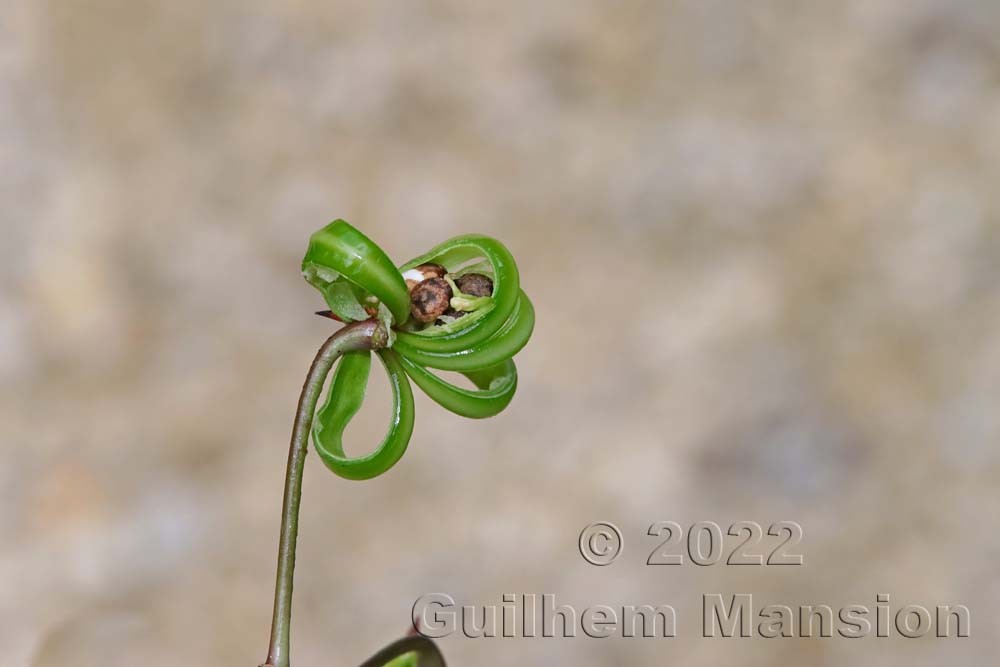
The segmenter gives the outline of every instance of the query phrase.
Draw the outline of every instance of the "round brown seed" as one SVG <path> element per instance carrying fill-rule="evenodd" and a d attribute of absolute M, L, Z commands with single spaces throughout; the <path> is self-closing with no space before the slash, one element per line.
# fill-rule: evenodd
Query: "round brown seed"
<path fill-rule="evenodd" d="M 439 277 L 435 277 L 423 281 L 414 287 L 411 292 L 411 315 L 420 322 L 428 323 L 433 321 L 448 310 L 453 292 L 447 281 Z"/>
<path fill-rule="evenodd" d="M 414 271 L 419 272 L 422 276 L 420 280 L 415 280 L 409 277 L 405 281 L 409 291 L 425 280 L 432 278 L 442 278 L 446 274 L 447 270 L 444 266 L 433 263 L 424 263 L 406 272 Z"/>
<path fill-rule="evenodd" d="M 458 278 L 455 283 L 460 292 L 467 295 L 477 297 L 491 296 L 493 292 L 493 281 L 487 276 L 477 273 L 468 273 Z"/>
<path fill-rule="evenodd" d="M 414 268 L 423 274 L 425 279 L 436 277 L 441 278 L 448 272 L 444 266 L 434 263 L 424 263 Z"/>

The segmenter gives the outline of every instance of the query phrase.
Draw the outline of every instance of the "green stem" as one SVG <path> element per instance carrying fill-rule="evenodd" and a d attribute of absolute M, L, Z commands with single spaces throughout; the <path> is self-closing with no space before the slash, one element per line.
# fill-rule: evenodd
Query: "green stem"
<path fill-rule="evenodd" d="M 289 645 L 294 566 L 304 465 L 313 417 L 325 380 L 336 360 L 346 352 L 365 349 L 379 349 L 388 343 L 388 331 L 376 318 L 350 324 L 336 332 L 321 346 L 307 374 L 299 400 L 293 427 L 287 464 L 279 544 L 273 618 L 267 659 L 262 667 L 289 667 Z"/>

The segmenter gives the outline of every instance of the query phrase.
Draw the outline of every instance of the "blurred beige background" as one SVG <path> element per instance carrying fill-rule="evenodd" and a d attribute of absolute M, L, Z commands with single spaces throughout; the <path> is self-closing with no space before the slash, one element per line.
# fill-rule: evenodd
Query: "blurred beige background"
<path fill-rule="evenodd" d="M 512 248 L 539 313 L 535 336 L 518 359 L 522 383 L 510 410 L 487 423 L 462 420 L 418 396 L 417 428 L 406 457 L 390 473 L 369 483 L 349 483 L 327 473 L 313 455 L 307 463 L 292 653 L 297 666 L 355 664 L 405 629 L 414 599 L 441 590 L 466 603 L 496 603 L 504 592 L 551 593 L 582 606 L 670 602 L 680 614 L 677 640 L 443 640 L 451 664 L 824 665 L 985 664 L 996 658 L 1000 609 L 1000 412 L 1000 5 L 990 0 L 866 2 L 196 2 L 7 0 L 0 23 L 0 546 L 0 641 L 9 665 L 258 665 L 267 642 L 282 478 L 292 414 L 306 366 L 331 326 L 310 313 L 323 305 L 297 272 L 308 234 L 337 216 L 357 224 L 400 262 L 457 233 L 480 230 Z M 700 594 L 751 592 L 770 603 L 875 604 L 876 593 L 891 593 L 894 605 L 961 603 L 972 609 L 971 639 L 700 640 Z M 795 520 L 805 529 L 803 568 L 645 567 L 650 522 Z M 591 568 L 576 553 L 580 528 L 603 518 L 623 527 L 627 550 L 613 567 Z M 381 379 L 350 437 L 361 448 L 381 435 L 388 404 Z"/>

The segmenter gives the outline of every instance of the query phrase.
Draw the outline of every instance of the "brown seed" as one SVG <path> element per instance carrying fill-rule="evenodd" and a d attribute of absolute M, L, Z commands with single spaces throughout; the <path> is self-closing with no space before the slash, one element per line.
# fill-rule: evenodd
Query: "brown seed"
<path fill-rule="evenodd" d="M 411 315 L 420 322 L 428 323 L 433 321 L 448 310 L 453 292 L 447 281 L 439 277 L 435 277 L 423 281 L 413 288 L 410 294 L 411 298 Z"/>
<path fill-rule="evenodd" d="M 493 281 L 487 276 L 477 273 L 468 273 L 458 278 L 455 282 L 460 292 L 467 295 L 478 297 L 491 296 L 493 292 Z"/>
<path fill-rule="evenodd" d="M 406 271 L 403 275 L 410 274 L 410 277 L 406 277 L 405 281 L 410 292 L 419 284 L 425 280 L 432 278 L 443 278 L 447 271 L 446 268 L 441 265 L 433 263 L 425 263 Z M 421 278 L 418 280 L 414 278 L 412 271 L 420 274 Z"/>
<path fill-rule="evenodd" d="M 447 272 L 444 266 L 434 263 L 426 263 L 418 266 L 415 268 L 424 275 L 425 279 L 428 279 L 432 277 L 442 278 Z"/>

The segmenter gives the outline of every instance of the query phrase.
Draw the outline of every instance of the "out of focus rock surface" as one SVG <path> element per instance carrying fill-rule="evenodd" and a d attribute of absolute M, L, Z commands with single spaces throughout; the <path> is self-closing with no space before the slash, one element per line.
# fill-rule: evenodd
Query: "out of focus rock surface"
<path fill-rule="evenodd" d="M 580 605 L 672 602 L 681 615 L 677 640 L 445 640 L 452 664 L 988 664 L 1000 648 L 1000 485 L 1000 5 L 990 0 L 863 2 L 192 2 L 11 0 L 0 21 L 0 637 L 10 665 L 257 665 L 266 647 L 282 474 L 290 420 L 304 371 L 330 324 L 310 314 L 322 304 L 297 273 L 307 234 L 337 216 L 356 223 L 401 262 L 455 233 L 480 230 L 508 243 L 539 313 L 535 337 L 518 359 L 522 382 L 511 409 L 489 422 L 462 421 L 421 398 L 409 453 L 391 473 L 364 485 L 333 478 L 312 458 L 307 469 L 293 641 L 295 665 L 353 664 L 405 630 L 411 604 L 422 593 L 445 591 L 468 603 L 497 602 L 504 592 L 550 593 Z M 876 593 L 892 593 L 894 603 L 964 603 L 973 611 L 970 640 L 703 640 L 697 636 L 701 593 L 753 592 L 766 602 L 874 605 Z M 804 526 L 804 568 L 651 568 L 641 564 L 656 542 L 642 535 L 653 520 L 796 520 Z M 627 553 L 611 568 L 589 568 L 575 551 L 580 528 L 602 518 L 624 529 Z M 388 403 L 376 381 L 371 408 L 348 433 L 361 446 L 380 437 Z"/>

